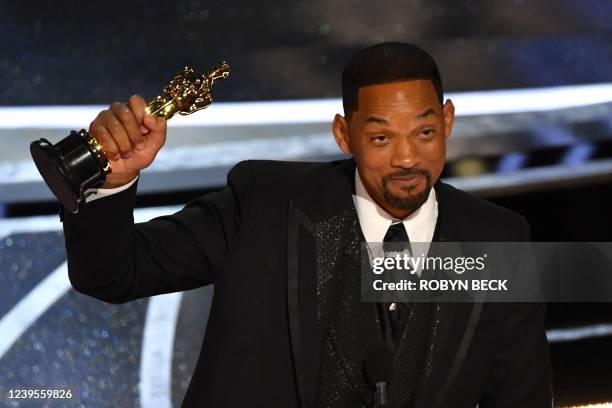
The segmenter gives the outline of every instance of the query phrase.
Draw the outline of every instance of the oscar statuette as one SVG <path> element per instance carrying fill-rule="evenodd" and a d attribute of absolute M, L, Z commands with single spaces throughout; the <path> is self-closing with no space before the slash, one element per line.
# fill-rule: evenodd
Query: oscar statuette
<path fill-rule="evenodd" d="M 83 130 L 73 131 L 65 138 L 54 145 L 44 138 L 31 143 L 30 152 L 37 168 L 48 187 L 66 210 L 76 213 L 84 204 L 88 189 L 100 188 L 105 183 L 106 175 L 112 172 L 110 163 L 98 141 Z M 209 106 L 212 102 L 212 85 L 215 80 L 227 78 L 230 72 L 229 64 L 222 62 L 203 75 L 197 74 L 192 68 L 186 67 L 179 71 L 164 88 L 161 94 L 148 102 L 145 111 L 151 115 L 169 119 L 176 113 L 188 115 Z"/>

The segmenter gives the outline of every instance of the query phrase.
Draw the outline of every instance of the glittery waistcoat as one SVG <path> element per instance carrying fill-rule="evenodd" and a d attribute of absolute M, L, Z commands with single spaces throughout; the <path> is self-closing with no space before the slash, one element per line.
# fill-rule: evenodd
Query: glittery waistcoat
<path fill-rule="evenodd" d="M 322 331 L 321 359 L 317 403 L 317 407 L 333 408 L 340 407 L 373 407 L 375 388 L 370 385 L 363 372 L 362 363 L 371 343 L 382 341 L 381 326 L 374 303 L 361 302 L 360 287 L 360 248 L 363 237 L 354 208 L 344 210 L 335 216 L 315 224 L 317 283 L 317 312 Z M 417 303 L 411 310 L 395 357 L 389 392 L 392 407 L 410 407 L 416 390 L 429 376 L 435 351 L 442 340 L 438 335 L 440 327 L 446 320 L 442 314 L 445 309 L 436 303 Z"/>

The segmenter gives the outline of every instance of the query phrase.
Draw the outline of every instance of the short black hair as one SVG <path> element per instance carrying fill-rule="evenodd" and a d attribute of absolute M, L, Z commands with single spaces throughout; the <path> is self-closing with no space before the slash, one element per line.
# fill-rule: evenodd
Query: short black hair
<path fill-rule="evenodd" d="M 383 84 L 418 79 L 425 79 L 431 81 L 437 94 L 439 101 L 443 103 L 443 88 L 441 78 L 435 61 L 427 52 L 413 44 L 394 42 L 387 42 L 368 47 L 360 51 L 348 62 L 343 71 L 342 78 L 342 93 L 345 116 L 349 117 L 358 107 L 358 93 L 360 88 L 365 86 Z"/>

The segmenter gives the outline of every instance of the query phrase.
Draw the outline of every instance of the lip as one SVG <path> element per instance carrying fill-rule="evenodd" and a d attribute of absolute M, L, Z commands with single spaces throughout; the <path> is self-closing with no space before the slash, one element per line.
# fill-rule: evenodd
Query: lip
<path fill-rule="evenodd" d="M 389 183 L 392 188 L 399 189 L 405 191 L 412 190 L 419 187 L 419 186 L 423 185 L 425 178 L 423 175 L 411 175 L 409 176 L 405 176 L 389 179 Z"/>
<path fill-rule="evenodd" d="M 412 183 L 416 180 L 422 178 L 424 178 L 424 176 L 420 174 L 415 174 L 413 175 L 397 177 L 395 177 L 388 180 L 392 182 L 403 183 L 401 184 L 408 183 Z"/>

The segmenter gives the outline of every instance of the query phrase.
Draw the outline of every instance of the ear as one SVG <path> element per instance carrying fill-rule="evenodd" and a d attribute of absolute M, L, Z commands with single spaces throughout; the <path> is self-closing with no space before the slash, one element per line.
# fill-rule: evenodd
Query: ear
<path fill-rule="evenodd" d="M 348 122 L 345 117 L 338 114 L 336 114 L 333 121 L 332 126 L 332 132 L 334 136 L 335 140 L 339 147 L 342 152 L 346 154 L 352 154 L 349 142 L 350 138 L 349 131 L 349 126 Z"/>
<path fill-rule="evenodd" d="M 450 99 L 447 99 L 443 107 L 444 126 L 445 134 L 445 138 L 448 139 L 451 135 L 454 123 L 455 113 L 455 109 L 454 105 Z"/>

